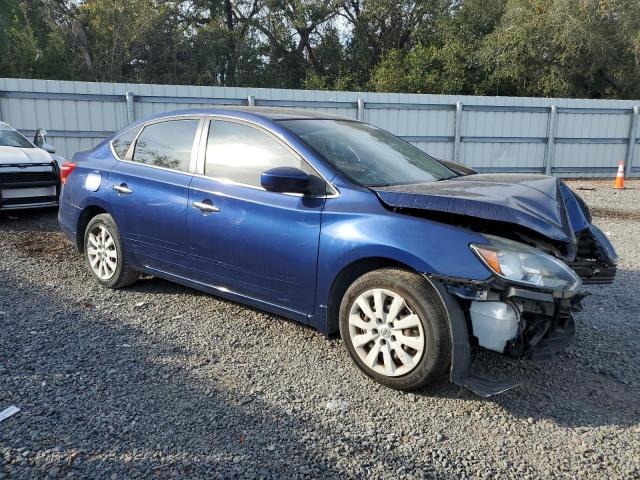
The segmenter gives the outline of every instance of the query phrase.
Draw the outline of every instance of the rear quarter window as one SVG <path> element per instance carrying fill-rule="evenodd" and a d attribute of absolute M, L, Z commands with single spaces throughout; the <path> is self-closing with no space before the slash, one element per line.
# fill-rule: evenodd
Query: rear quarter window
<path fill-rule="evenodd" d="M 113 148 L 117 155 L 121 159 L 125 159 L 129 149 L 140 129 L 140 127 L 136 127 L 124 133 L 112 141 Z"/>

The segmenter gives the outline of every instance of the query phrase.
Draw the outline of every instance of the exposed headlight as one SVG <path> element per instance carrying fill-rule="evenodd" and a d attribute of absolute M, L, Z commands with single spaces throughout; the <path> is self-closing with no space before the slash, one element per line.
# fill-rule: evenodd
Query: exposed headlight
<path fill-rule="evenodd" d="M 490 245 L 474 244 L 470 245 L 471 248 L 490 269 L 497 275 L 512 282 L 544 289 L 568 291 L 577 289 L 580 285 L 581 281 L 574 271 L 561 261 L 536 249 L 520 243 L 489 235 L 484 235 L 489 241 Z"/>

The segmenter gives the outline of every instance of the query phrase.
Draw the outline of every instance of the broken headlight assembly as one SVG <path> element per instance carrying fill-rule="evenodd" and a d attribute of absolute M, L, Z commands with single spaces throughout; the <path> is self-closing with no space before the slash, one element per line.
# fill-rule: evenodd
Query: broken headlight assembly
<path fill-rule="evenodd" d="M 574 291 L 581 285 L 581 281 L 574 271 L 561 261 L 536 249 L 520 243 L 489 235 L 485 235 L 490 244 L 471 244 L 470 248 L 474 251 L 487 267 L 499 277 L 513 283 L 536 288 L 554 291 Z"/>

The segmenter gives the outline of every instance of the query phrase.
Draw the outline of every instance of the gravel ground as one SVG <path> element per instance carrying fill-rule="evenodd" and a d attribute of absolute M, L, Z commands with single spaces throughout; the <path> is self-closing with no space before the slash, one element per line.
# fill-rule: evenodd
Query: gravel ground
<path fill-rule="evenodd" d="M 147 278 L 127 290 L 107 291 L 92 281 L 79 254 L 59 234 L 54 211 L 0 214 L 0 410 L 14 404 L 23 410 L 0 423 L 0 478 L 266 477 L 473 478 L 640 478 L 640 325 L 638 321 L 640 276 L 640 182 L 630 182 L 626 191 L 613 192 L 610 181 L 571 181 L 594 210 L 597 223 L 609 234 L 621 257 L 619 275 L 615 285 L 593 288 L 577 318 L 577 343 L 554 361 L 538 364 L 511 362 L 487 353 L 477 356 L 477 369 L 498 377 L 516 376 L 526 380 L 521 387 L 488 400 L 442 381 L 418 393 L 404 394 L 377 386 L 355 369 L 338 339 L 331 339 L 295 323 L 157 279 Z"/>

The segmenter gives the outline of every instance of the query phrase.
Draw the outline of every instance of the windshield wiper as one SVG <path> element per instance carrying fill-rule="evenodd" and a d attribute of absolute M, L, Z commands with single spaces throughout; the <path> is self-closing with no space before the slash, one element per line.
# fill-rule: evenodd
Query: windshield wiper
<path fill-rule="evenodd" d="M 371 184 L 367 185 L 367 188 L 378 188 L 390 186 L 392 185 L 389 183 L 384 183 L 382 184 Z"/>

